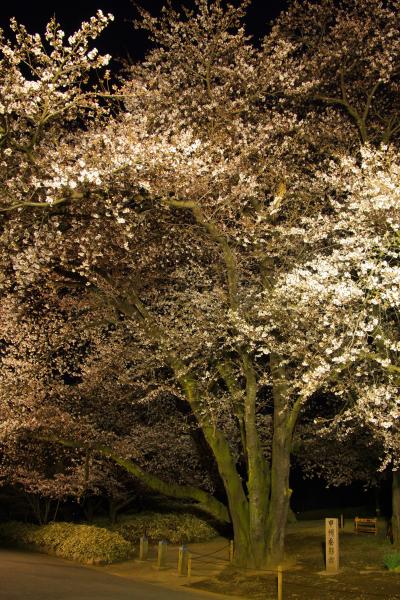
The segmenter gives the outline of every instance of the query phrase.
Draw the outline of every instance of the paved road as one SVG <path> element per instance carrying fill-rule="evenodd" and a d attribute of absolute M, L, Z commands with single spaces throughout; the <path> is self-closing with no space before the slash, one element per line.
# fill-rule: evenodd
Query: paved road
<path fill-rule="evenodd" d="M 195 600 L 210 599 L 209 595 L 176 590 L 170 590 L 149 584 L 127 580 L 78 565 L 74 563 L 46 555 L 6 550 L 0 549 L 0 600 Z"/>

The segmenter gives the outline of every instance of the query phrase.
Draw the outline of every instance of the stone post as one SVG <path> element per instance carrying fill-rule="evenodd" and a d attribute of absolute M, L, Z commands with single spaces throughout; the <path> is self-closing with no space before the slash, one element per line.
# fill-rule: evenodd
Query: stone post
<path fill-rule="evenodd" d="M 326 518 L 325 521 L 326 547 L 326 571 L 330 573 L 337 573 L 339 569 L 339 551 L 338 518 Z"/>
<path fill-rule="evenodd" d="M 184 576 L 187 574 L 188 568 L 188 554 L 186 546 L 183 545 L 179 547 L 178 556 L 178 576 Z"/>
<path fill-rule="evenodd" d="M 139 553 L 139 561 L 143 562 L 147 560 L 148 556 L 148 540 L 146 536 L 142 536 L 141 538 L 140 536 Z"/>
<path fill-rule="evenodd" d="M 167 542 L 165 541 L 160 541 L 158 545 L 157 567 L 159 569 L 166 568 L 166 560 Z"/>

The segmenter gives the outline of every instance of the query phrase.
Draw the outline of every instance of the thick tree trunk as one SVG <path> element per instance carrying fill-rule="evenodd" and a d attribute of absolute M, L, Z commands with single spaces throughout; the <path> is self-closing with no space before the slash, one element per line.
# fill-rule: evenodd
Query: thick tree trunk
<path fill-rule="evenodd" d="M 256 404 L 258 387 L 256 373 L 250 356 L 242 350 L 241 355 L 243 369 L 246 380 L 246 387 L 244 401 L 243 421 L 244 427 L 244 452 L 247 462 L 247 488 L 249 523 L 249 530 L 250 546 L 247 550 L 252 567 L 261 568 L 265 566 L 266 558 L 266 522 L 269 500 L 270 472 L 265 458 L 256 425 Z"/>
<path fill-rule="evenodd" d="M 236 563 L 240 566 L 259 568 L 274 567 L 282 562 L 284 555 L 284 548 L 286 528 L 290 507 L 291 490 L 289 486 L 290 462 L 293 432 L 301 404 L 297 401 L 288 409 L 287 386 L 284 370 L 279 366 L 279 358 L 273 357 L 270 362 L 274 380 L 274 422 L 272 448 L 272 462 L 269 470 L 262 452 L 255 426 L 255 411 L 250 409 L 246 426 L 246 444 L 248 460 L 248 480 L 247 484 L 249 512 L 248 537 L 249 541 L 247 547 L 243 542 L 243 549 L 236 558 Z M 246 367 L 247 389 L 248 396 L 252 394 L 252 376 Z M 247 403 L 245 415 L 251 404 Z"/>
<path fill-rule="evenodd" d="M 244 415 L 247 447 L 243 448 L 247 455 L 248 467 L 247 495 L 244 488 L 242 479 L 238 472 L 235 458 L 232 454 L 231 449 L 223 433 L 214 427 L 201 414 L 201 404 L 195 382 L 188 377 L 182 378 L 181 382 L 192 409 L 197 418 L 206 439 L 214 455 L 221 478 L 223 482 L 227 497 L 229 513 L 234 533 L 235 554 L 234 561 L 236 565 L 244 567 L 258 568 L 265 565 L 265 523 L 268 500 L 267 496 L 266 465 L 255 428 L 254 402 L 256 390 L 255 375 L 247 363 L 247 387 Z"/>
<path fill-rule="evenodd" d="M 273 451 L 270 490 L 270 496 L 266 500 L 263 511 L 257 509 L 253 498 L 249 494 L 248 505 L 248 520 L 245 513 L 239 515 L 236 509 L 229 507 L 234 531 L 235 553 L 234 562 L 237 566 L 258 569 L 274 567 L 282 562 L 284 555 L 284 547 L 286 526 L 289 512 L 291 491 L 289 485 L 291 434 L 287 427 L 279 429 L 273 440 Z M 260 470 L 259 476 L 264 477 L 264 469 Z M 249 518 L 253 510 L 253 519 Z"/>
<path fill-rule="evenodd" d="M 290 463 L 290 458 L 293 430 L 298 409 L 294 407 L 290 412 L 287 405 L 287 384 L 284 370 L 281 366 L 279 357 L 272 355 L 270 359 L 270 364 L 274 382 L 273 392 L 274 404 L 274 415 L 273 430 L 271 476 L 270 500 L 268 511 L 266 534 L 267 566 L 273 567 L 282 562 L 284 555 L 284 547 L 286 527 L 290 505 L 291 491 L 289 487 Z"/>
<path fill-rule="evenodd" d="M 266 533 L 266 542 L 267 564 L 269 567 L 274 566 L 282 562 L 284 554 L 284 547 L 286 527 L 289 511 L 291 491 L 289 487 L 291 434 L 283 424 L 280 429 L 275 430 L 273 440 L 272 457 L 271 480 L 271 496 L 268 513 Z"/>
<path fill-rule="evenodd" d="M 400 548 L 400 470 L 394 470 L 392 473 L 393 477 L 392 490 L 392 520 L 393 542 L 396 547 Z"/>
<path fill-rule="evenodd" d="M 265 567 L 266 563 L 265 526 L 266 514 L 257 522 L 251 522 L 250 517 L 250 513 L 251 507 L 249 501 L 244 511 L 239 509 L 233 505 L 230 508 L 231 519 L 234 532 L 234 557 L 233 562 L 235 566 L 243 568 L 259 569 Z"/>

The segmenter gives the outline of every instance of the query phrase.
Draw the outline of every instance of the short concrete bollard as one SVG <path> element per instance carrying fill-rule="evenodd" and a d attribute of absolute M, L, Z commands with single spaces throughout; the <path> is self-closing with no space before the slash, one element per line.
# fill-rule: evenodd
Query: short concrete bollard
<path fill-rule="evenodd" d="M 159 569 L 166 568 L 166 560 L 167 542 L 165 541 L 160 541 L 158 545 L 157 567 Z"/>
<path fill-rule="evenodd" d="M 147 537 L 143 536 L 144 537 L 140 537 L 139 552 L 139 561 L 144 562 L 147 560 L 148 556 L 148 541 Z"/>
<path fill-rule="evenodd" d="M 187 575 L 188 567 L 188 552 L 186 546 L 183 545 L 179 547 L 178 554 L 178 576 L 183 576 Z"/>

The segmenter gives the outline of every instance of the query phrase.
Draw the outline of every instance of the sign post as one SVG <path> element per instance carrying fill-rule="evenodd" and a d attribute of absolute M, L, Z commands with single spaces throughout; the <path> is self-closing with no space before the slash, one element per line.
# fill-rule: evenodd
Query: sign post
<path fill-rule="evenodd" d="M 326 571 L 329 573 L 337 573 L 339 569 L 339 535 L 338 518 L 326 518 L 325 521 L 326 547 Z"/>

